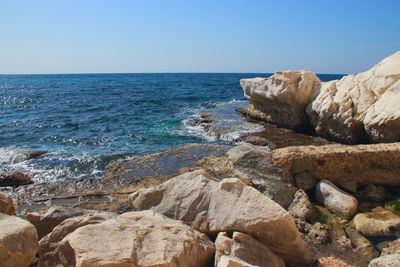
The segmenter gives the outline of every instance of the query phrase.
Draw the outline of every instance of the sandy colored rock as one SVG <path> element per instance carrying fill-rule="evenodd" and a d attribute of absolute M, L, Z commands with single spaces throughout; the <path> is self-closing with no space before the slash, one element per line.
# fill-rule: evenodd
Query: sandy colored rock
<path fill-rule="evenodd" d="M 289 214 L 296 220 L 299 220 L 303 222 L 307 222 L 311 220 L 311 219 L 314 215 L 314 210 L 313 206 L 309 200 L 308 195 L 301 189 L 300 189 L 295 193 L 293 201 L 291 204 L 288 209 Z"/>
<path fill-rule="evenodd" d="M 335 213 L 346 218 L 350 218 L 354 215 L 357 210 L 358 202 L 356 198 L 349 194 L 341 190 L 328 180 L 323 180 L 318 183 L 316 187 L 315 194 L 316 199 L 330 210 Z"/>
<path fill-rule="evenodd" d="M 381 256 L 395 254 L 400 254 L 400 239 L 397 239 L 396 241 L 390 242 L 388 246 L 382 249 Z"/>
<path fill-rule="evenodd" d="M 0 266 L 11 267 L 28 267 L 34 258 L 38 248 L 38 239 L 35 227 L 27 221 L 17 217 L 0 213 Z"/>
<path fill-rule="evenodd" d="M 326 179 L 336 184 L 340 184 L 347 181 L 354 181 L 358 184 L 377 184 L 400 185 L 400 151 L 400 143 L 385 144 L 359 145 L 351 146 L 334 144 L 321 146 L 303 146 L 289 147 L 278 149 L 272 151 L 272 162 L 284 170 L 286 173 L 294 175 L 303 171 L 307 171 L 315 178 L 321 180 Z"/>
<path fill-rule="evenodd" d="M 11 197 L 4 193 L 0 192 L 0 213 L 3 213 L 9 215 L 14 215 L 18 207 L 16 201 Z"/>
<path fill-rule="evenodd" d="M 379 257 L 373 260 L 369 263 L 368 267 L 396 267 L 400 266 L 400 254 L 393 254 L 391 255 L 387 255 Z"/>
<path fill-rule="evenodd" d="M 56 250 L 62 266 L 75 266 L 79 267 L 88 266 L 143 266 L 172 266 L 191 266 L 195 267 L 205 266 L 212 258 L 216 248 L 207 236 L 192 229 L 188 226 L 178 221 L 170 219 L 160 214 L 148 210 L 139 212 L 129 212 L 97 224 L 87 225 L 79 228 L 63 239 Z"/>
<path fill-rule="evenodd" d="M 400 230 L 400 216 L 390 211 L 375 211 L 377 212 L 361 213 L 357 214 L 354 218 L 353 221 L 355 228 L 361 233 L 365 235 L 377 236 L 378 235 L 391 235 L 395 233 Z"/>
<path fill-rule="evenodd" d="M 354 267 L 356 266 L 347 263 L 339 258 L 332 256 L 328 257 L 322 257 L 318 259 L 318 264 L 317 262 L 316 267 Z"/>
<path fill-rule="evenodd" d="M 272 162 L 271 153 L 262 148 L 249 144 L 243 144 L 230 149 L 227 153 L 228 159 L 230 160 L 232 172 L 237 176 L 241 178 L 249 179 L 256 185 L 259 190 L 265 194 L 265 195 L 285 208 L 289 206 L 292 201 L 294 193 L 298 190 L 293 183 L 293 179 L 287 175 L 279 168 L 273 165 Z"/>
<path fill-rule="evenodd" d="M 296 228 L 293 218 L 279 205 L 252 187 L 246 185 L 238 179 L 230 178 L 219 181 L 207 176 L 204 171 L 194 171 L 176 177 L 156 187 L 139 190 L 131 195 L 131 202 L 134 210 L 142 210 L 151 209 L 172 218 L 181 220 L 202 232 L 210 234 L 215 234 L 222 231 L 239 231 L 252 236 L 267 246 L 285 261 L 293 261 L 299 266 L 310 261 L 308 251 Z"/>
<path fill-rule="evenodd" d="M 118 215 L 114 213 L 108 212 L 93 211 L 84 215 L 79 216 L 66 219 L 54 228 L 52 232 L 42 238 L 39 243 L 38 256 L 39 254 L 39 267 L 50 267 L 55 265 L 60 262 L 58 255 L 56 250 L 63 238 L 77 229 L 83 226 L 91 224 L 96 224 L 115 217 Z"/>
<path fill-rule="evenodd" d="M 230 262 L 234 262 L 240 266 L 249 266 L 272 267 L 283 267 L 286 265 L 281 258 L 277 256 L 267 247 L 250 236 L 242 233 L 234 232 L 231 238 L 226 232 L 219 233 L 215 242 L 216 249 L 215 266 L 220 267 L 235 266 Z"/>
<path fill-rule="evenodd" d="M 255 118 L 294 129 L 301 128 L 308 124 L 308 120 L 305 110 L 311 99 L 319 93 L 321 82 L 317 76 L 312 72 L 301 70 L 303 71 L 279 71 L 267 78 L 240 79 L 240 83 L 244 91 L 244 95 L 249 98 L 250 108 L 254 110 L 252 113 Z"/>
<path fill-rule="evenodd" d="M 380 62 L 368 71 L 355 75 L 348 75 L 339 80 L 322 83 L 320 92 L 316 98 L 307 108 L 307 113 L 318 134 L 345 142 L 356 143 L 367 140 L 375 142 L 393 142 L 400 141 L 400 115 L 398 105 L 400 98 L 400 52 L 397 52 Z"/>
<path fill-rule="evenodd" d="M 36 228 L 38 232 L 39 239 L 48 234 L 53 230 L 55 226 L 56 226 L 66 219 L 76 216 L 83 215 L 86 211 L 83 209 L 69 207 L 59 206 L 53 206 L 46 208 L 33 212 L 27 214 L 27 218 Z"/>

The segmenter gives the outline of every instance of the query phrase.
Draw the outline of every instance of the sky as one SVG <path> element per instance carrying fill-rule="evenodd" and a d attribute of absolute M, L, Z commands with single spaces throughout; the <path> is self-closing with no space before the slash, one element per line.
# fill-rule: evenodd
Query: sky
<path fill-rule="evenodd" d="M 294 0 L 290 1 L 246 0 L 112 0 L 0 0 L 0 73 L 6 74 L 35 73 L 126 73 L 159 72 L 231 72 L 270 73 L 279 70 L 307 69 L 319 73 L 358 73 L 368 69 L 384 58 L 400 50 L 400 0 Z"/>

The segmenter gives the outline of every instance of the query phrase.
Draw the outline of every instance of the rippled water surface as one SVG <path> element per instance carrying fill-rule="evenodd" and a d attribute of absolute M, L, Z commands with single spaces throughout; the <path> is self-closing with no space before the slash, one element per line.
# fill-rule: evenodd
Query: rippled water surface
<path fill-rule="evenodd" d="M 234 114 L 234 108 L 247 105 L 238 81 L 242 78 L 265 77 L 269 74 L 250 74 L 113 74 L 61 75 L 0 75 L 0 107 L 1 111 L 0 124 L 0 171 L 18 169 L 27 172 L 39 181 L 69 178 L 96 177 L 100 176 L 105 165 L 110 161 L 126 155 L 154 151 L 185 143 L 220 141 L 207 138 L 192 127 L 188 127 L 187 122 L 202 110 L 209 110 L 230 121 L 241 120 L 240 116 Z M 24 150 L 45 150 L 49 153 L 35 159 L 23 160 L 17 155 Z M 337 75 L 320 76 L 324 81 L 342 77 Z"/>

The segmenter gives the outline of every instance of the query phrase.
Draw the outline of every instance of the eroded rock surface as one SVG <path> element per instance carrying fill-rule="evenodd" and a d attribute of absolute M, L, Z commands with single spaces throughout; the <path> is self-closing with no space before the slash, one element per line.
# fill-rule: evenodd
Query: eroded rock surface
<path fill-rule="evenodd" d="M 204 171 L 194 171 L 174 178 L 156 187 L 140 190 L 132 194 L 131 199 L 133 210 L 142 210 L 151 209 L 172 218 L 181 220 L 202 232 L 210 234 L 226 231 L 239 231 L 252 236 L 267 246 L 275 253 L 287 262 L 294 262 L 298 265 L 309 263 L 310 259 L 308 251 L 296 228 L 293 218 L 279 205 L 252 187 L 246 185 L 238 179 L 230 178 L 219 181 L 209 177 Z"/>
<path fill-rule="evenodd" d="M 63 266 L 133 266 L 164 266 L 168 267 L 179 266 L 191 266 L 196 267 L 207 266 L 215 252 L 214 244 L 209 240 L 207 236 L 192 229 L 188 226 L 180 222 L 148 210 L 139 212 L 129 212 L 103 222 L 84 226 L 79 228 L 64 238 L 56 249 L 58 258 Z"/>
<path fill-rule="evenodd" d="M 353 222 L 356 229 L 363 234 L 366 235 L 376 236 L 381 235 L 392 235 L 400 230 L 400 216 L 392 212 L 388 211 L 376 211 L 378 212 L 360 213 L 354 217 Z"/>
<path fill-rule="evenodd" d="M 11 215 L 15 214 L 15 213 L 17 209 L 17 204 L 15 200 L 11 197 L 6 194 L 0 192 L 0 213 Z"/>

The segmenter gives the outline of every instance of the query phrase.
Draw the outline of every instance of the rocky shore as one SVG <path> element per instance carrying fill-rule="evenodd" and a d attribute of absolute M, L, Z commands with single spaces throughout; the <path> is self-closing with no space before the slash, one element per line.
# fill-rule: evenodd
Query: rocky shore
<path fill-rule="evenodd" d="M 235 146 L 213 145 L 185 145 L 152 154 L 131 157 L 108 164 L 102 179 L 32 184 L 25 180 L 18 186 L 11 183 L 13 177 L 22 178 L 19 174 L 2 176 L 7 183 L 0 193 L 0 266 L 230 266 L 400 266 L 400 152 L 398 114 L 394 99 L 400 94 L 400 54 L 399 51 L 366 73 L 346 76 L 339 81 L 323 83 L 312 73 L 306 71 L 294 72 L 279 72 L 267 79 L 261 78 L 241 81 L 250 106 L 241 112 L 264 127 L 264 131 L 241 136 L 243 144 Z M 348 143 L 371 142 L 378 144 L 347 145 L 335 143 L 334 139 Z M 322 138 L 306 134 L 314 131 Z M 268 123 L 288 127 L 281 128 Z"/>

